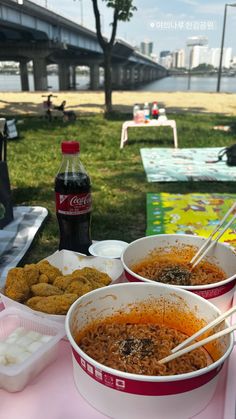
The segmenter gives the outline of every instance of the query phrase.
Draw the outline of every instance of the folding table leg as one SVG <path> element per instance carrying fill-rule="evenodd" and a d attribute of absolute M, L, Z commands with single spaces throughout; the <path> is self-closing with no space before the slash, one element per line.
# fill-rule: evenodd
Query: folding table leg
<path fill-rule="evenodd" d="M 120 144 L 120 149 L 123 149 L 125 142 L 127 142 L 128 139 L 127 128 L 122 127 L 121 139 Z"/>
<path fill-rule="evenodd" d="M 174 147 L 177 148 L 178 148 L 178 144 L 177 133 L 176 124 L 173 128 L 174 142 Z"/>

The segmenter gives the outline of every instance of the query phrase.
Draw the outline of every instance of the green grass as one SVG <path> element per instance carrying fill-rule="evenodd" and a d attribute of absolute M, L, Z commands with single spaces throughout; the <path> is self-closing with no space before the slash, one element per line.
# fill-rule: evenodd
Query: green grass
<path fill-rule="evenodd" d="M 59 120 L 50 123 L 43 119 L 28 117 L 24 118 L 24 124 L 18 126 L 21 139 L 8 142 L 8 162 L 14 205 L 34 205 L 46 207 L 49 211 L 49 216 L 34 242 L 32 247 L 23 263 L 33 262 L 53 253 L 58 247 L 58 228 L 55 215 L 54 198 L 54 178 L 61 162 L 60 144 L 62 140 L 79 140 L 81 145 L 81 159 L 92 179 L 93 193 L 92 235 L 93 240 L 110 239 L 121 239 L 129 242 L 145 235 L 146 221 L 146 192 L 153 192 L 187 193 L 194 192 L 235 192 L 235 183 L 200 182 L 164 183 L 147 183 L 140 156 L 140 147 L 173 147 L 172 130 L 164 128 L 156 130 L 155 128 L 134 130 L 130 130 L 128 145 L 121 151 L 119 147 L 120 143 L 121 124 L 124 120 L 130 119 L 130 115 L 121 115 L 117 114 L 108 120 L 99 115 L 89 116 L 82 116 L 74 123 L 66 124 Z M 170 119 L 174 118 L 177 122 L 179 147 L 221 147 L 229 145 L 235 142 L 235 132 L 229 133 L 216 131 L 212 129 L 214 125 L 232 125 L 234 119 L 230 117 L 208 114 L 185 114 L 168 115 Z"/>

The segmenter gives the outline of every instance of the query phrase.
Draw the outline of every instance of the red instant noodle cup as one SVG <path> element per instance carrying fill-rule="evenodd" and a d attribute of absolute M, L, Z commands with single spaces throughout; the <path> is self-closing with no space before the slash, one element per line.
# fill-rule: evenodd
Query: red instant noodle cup
<path fill-rule="evenodd" d="M 235 290 L 236 278 L 236 255 L 229 245 L 216 242 L 204 259 L 205 260 L 210 262 L 222 269 L 226 275 L 226 279 L 204 285 L 177 285 L 178 288 L 190 291 L 206 299 L 216 305 L 220 310 L 225 311 L 230 308 Z M 198 236 L 183 234 L 160 234 L 141 238 L 129 244 L 129 245 L 122 254 L 121 259 L 125 272 L 126 279 L 130 282 L 158 283 L 156 281 L 150 280 L 136 273 L 132 269 L 133 265 L 140 262 L 150 255 L 151 252 L 161 250 L 161 251 L 170 249 L 174 247 L 187 246 L 192 246 L 197 248 L 197 249 L 201 247 L 206 238 Z"/>
<path fill-rule="evenodd" d="M 190 292 L 163 284 L 143 283 L 125 283 L 106 288 L 100 288 L 81 297 L 71 306 L 66 317 L 66 333 L 72 348 L 73 370 L 76 387 L 83 397 L 95 408 L 109 417 L 127 419 L 133 418 L 142 419 L 146 417 L 150 419 L 175 419 L 179 417 L 186 419 L 195 415 L 205 408 L 212 398 L 216 389 L 217 383 L 221 376 L 222 367 L 233 349 L 233 335 L 227 335 L 211 344 L 207 349 L 213 361 L 204 368 L 183 374 L 160 376 L 143 375 L 124 372 L 117 369 L 106 366 L 87 355 L 76 342 L 79 333 L 87 326 L 91 325 L 94 321 L 99 322 L 118 313 L 130 313 L 133 309 L 138 316 L 144 312 L 152 314 L 152 319 L 159 319 L 160 324 L 167 325 L 189 335 L 191 335 L 205 325 L 219 316 L 220 310 L 208 301 Z M 221 322 L 220 329 L 228 326 L 227 322 Z M 91 346 L 97 338 L 95 335 L 91 341 Z"/>

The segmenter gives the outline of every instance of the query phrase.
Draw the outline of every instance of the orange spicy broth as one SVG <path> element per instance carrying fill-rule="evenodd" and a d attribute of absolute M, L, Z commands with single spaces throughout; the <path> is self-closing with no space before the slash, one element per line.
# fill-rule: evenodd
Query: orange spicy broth
<path fill-rule="evenodd" d="M 163 248 L 152 251 L 147 257 L 131 266 L 130 269 L 135 273 L 147 279 L 159 282 L 176 285 L 204 285 L 214 283 L 225 280 L 227 277 L 225 272 L 220 267 L 213 263 L 203 260 L 191 271 L 189 262 L 196 253 L 198 249 L 193 246 L 187 245 L 179 245 L 178 247 L 174 246 L 167 249 Z"/>
<path fill-rule="evenodd" d="M 203 368 L 212 363 L 215 358 L 219 358 L 218 354 L 210 355 L 208 351 L 204 348 L 200 348 L 165 364 L 159 364 L 158 361 L 164 357 L 169 355 L 171 350 L 202 326 L 204 322 L 197 320 L 195 316 L 191 315 L 182 330 L 176 328 L 177 321 L 173 321 L 173 327 L 171 326 L 170 316 L 167 316 L 167 324 L 163 324 L 163 315 L 152 309 L 143 311 L 139 311 L 135 308 L 127 313 L 119 313 L 101 320 L 96 320 L 92 322 L 80 332 L 75 333 L 75 341 L 86 354 L 98 362 L 111 368 L 130 373 L 146 375 L 175 375 L 194 371 Z M 179 318 L 179 325 L 184 322 L 177 310 L 175 319 Z M 182 317 L 186 319 L 186 311 Z M 189 333 L 185 332 L 189 329 Z"/>

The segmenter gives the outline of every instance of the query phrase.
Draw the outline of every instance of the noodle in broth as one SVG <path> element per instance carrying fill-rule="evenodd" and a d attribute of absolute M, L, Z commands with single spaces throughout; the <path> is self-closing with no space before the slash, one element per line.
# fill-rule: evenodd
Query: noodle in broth
<path fill-rule="evenodd" d="M 192 372 L 207 366 L 212 361 L 209 354 L 201 347 L 165 364 L 159 364 L 158 360 L 169 355 L 171 350 L 181 342 L 186 339 L 186 335 L 172 328 L 168 327 L 160 326 L 154 323 L 142 323 L 137 324 L 124 322 L 107 322 L 105 320 L 98 323 L 97 322 L 89 326 L 76 338 L 76 342 L 86 354 L 98 362 L 111 368 L 130 373 L 154 376 L 174 375 Z"/>
<path fill-rule="evenodd" d="M 157 249 L 145 258 L 131 267 L 133 272 L 147 279 L 159 282 L 176 285 L 204 285 L 218 282 L 227 278 L 225 273 L 219 266 L 203 259 L 192 271 L 190 268 L 190 261 L 195 254 L 197 250 L 194 246 L 179 246 L 177 247 L 171 247 L 167 249 Z"/>

